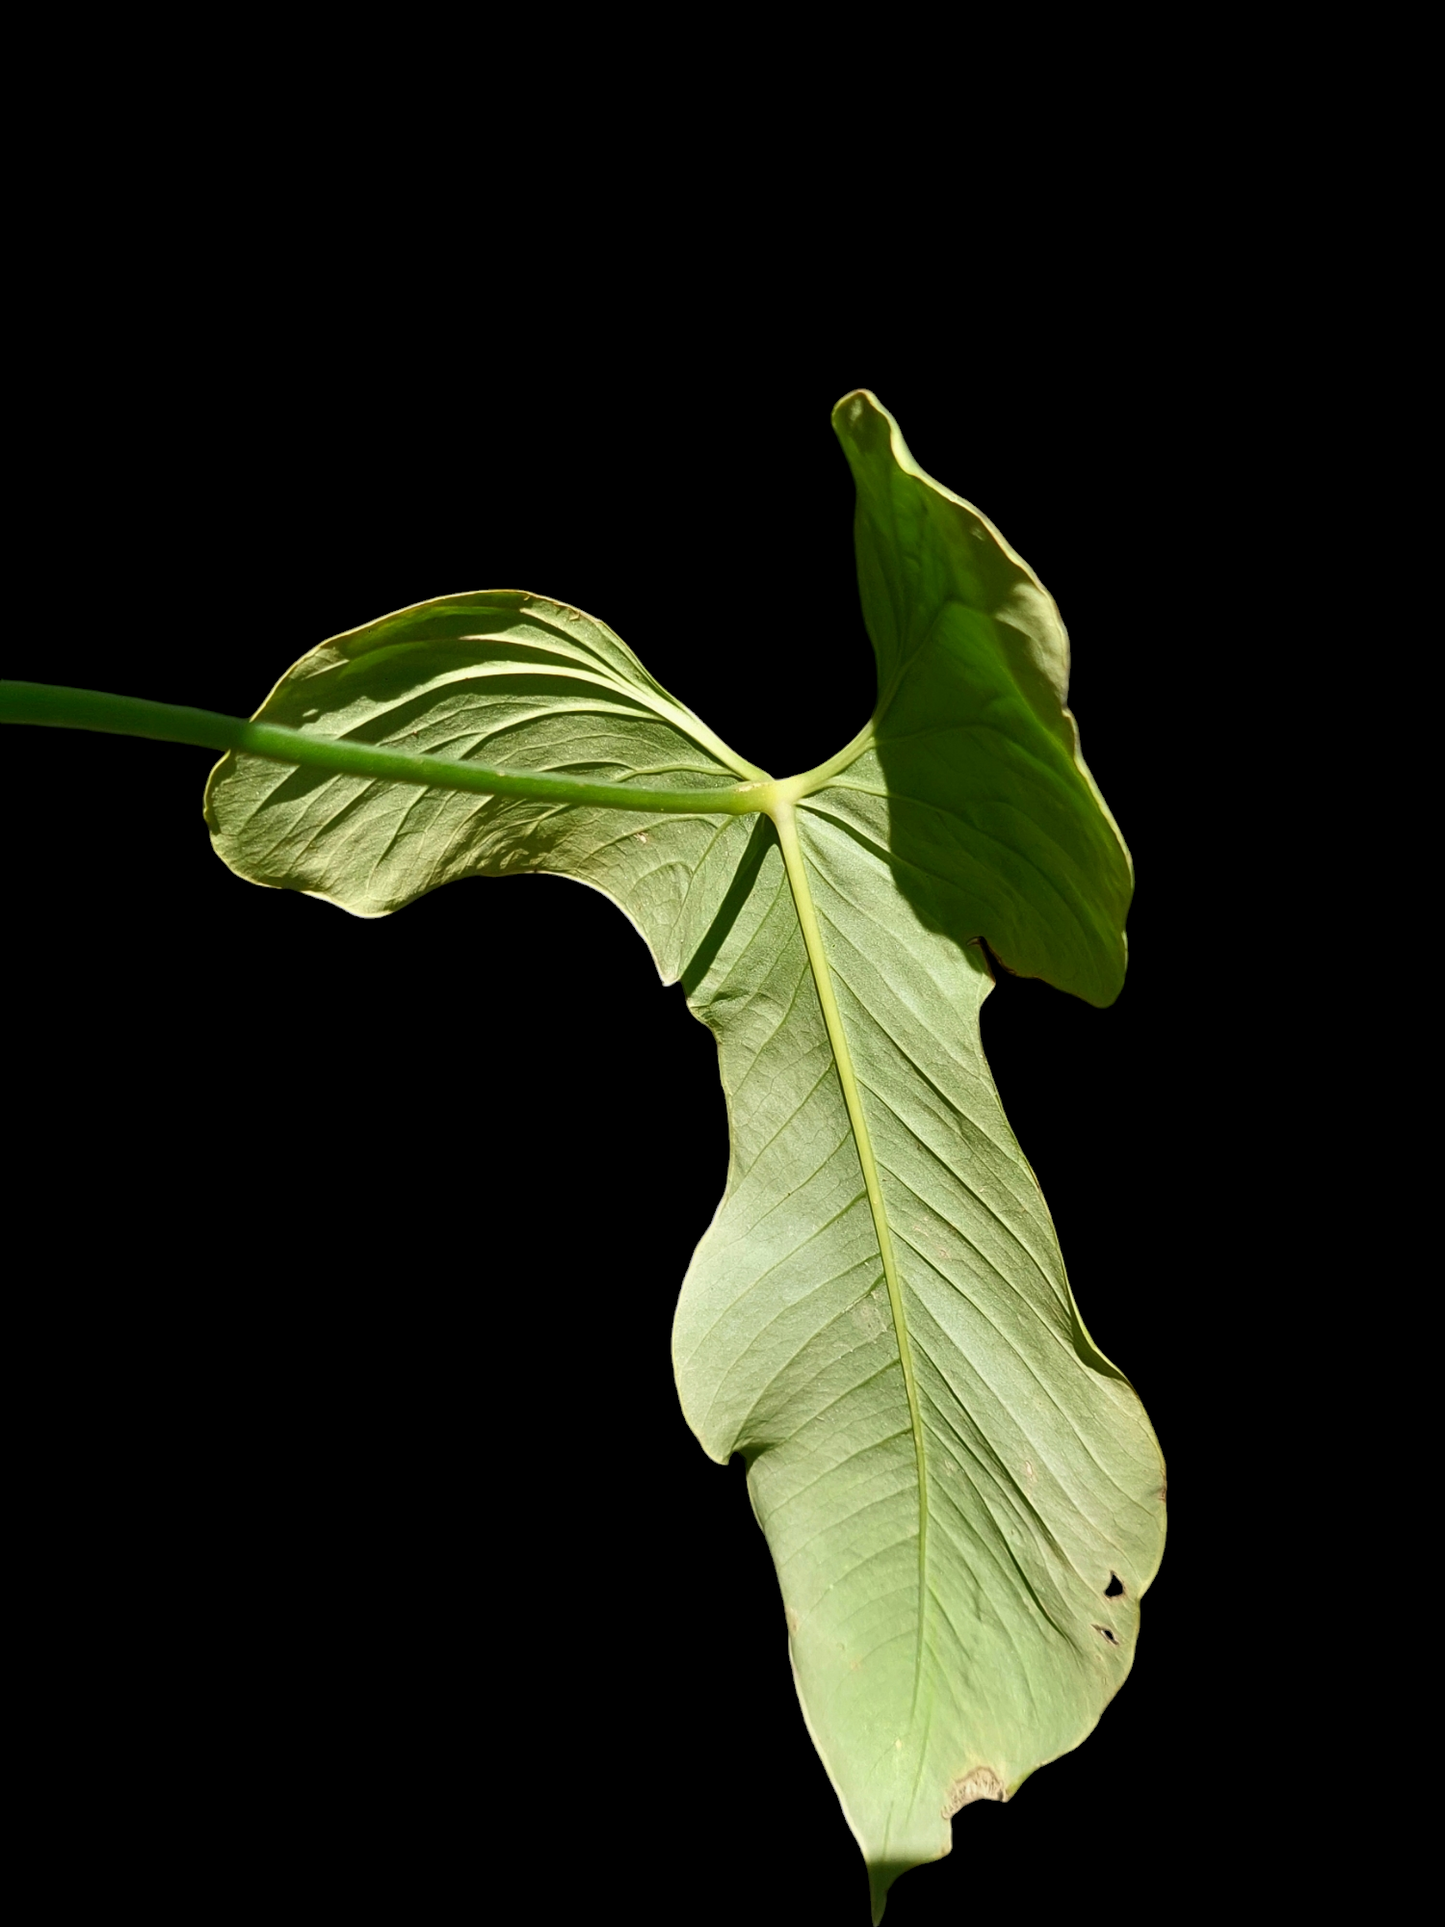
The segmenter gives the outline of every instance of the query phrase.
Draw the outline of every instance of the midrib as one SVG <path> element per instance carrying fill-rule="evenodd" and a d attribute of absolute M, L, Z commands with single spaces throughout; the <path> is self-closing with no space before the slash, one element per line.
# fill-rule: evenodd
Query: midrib
<path fill-rule="evenodd" d="M 921 1669 L 926 1576 L 928 1507 L 924 1437 L 910 1339 L 903 1307 L 900 1281 L 882 1188 L 852 1057 L 833 986 L 832 976 L 808 880 L 792 801 L 779 797 L 768 811 L 777 829 L 785 866 L 859 1158 L 883 1266 L 906 1389 L 915 1453 L 919 1499 L 919 1585 L 914 1697 L 915 1708 Z"/>

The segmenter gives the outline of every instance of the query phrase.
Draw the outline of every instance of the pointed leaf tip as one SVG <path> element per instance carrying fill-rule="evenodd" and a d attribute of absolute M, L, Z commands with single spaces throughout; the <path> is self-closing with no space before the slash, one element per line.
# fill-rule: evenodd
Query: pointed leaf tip
<path fill-rule="evenodd" d="M 872 1927 L 879 1927 L 886 1910 L 888 1896 L 894 1882 L 903 1874 L 911 1870 L 919 1862 L 870 1862 L 868 1866 Z"/>

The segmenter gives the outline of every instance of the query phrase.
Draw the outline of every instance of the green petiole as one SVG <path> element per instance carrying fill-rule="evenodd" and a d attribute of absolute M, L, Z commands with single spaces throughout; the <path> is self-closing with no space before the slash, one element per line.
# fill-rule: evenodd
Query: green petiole
<path fill-rule="evenodd" d="M 477 764 L 415 754 L 390 747 L 347 742 L 195 708 L 47 684 L 0 680 L 0 721 L 137 736 L 247 754 L 290 765 L 436 788 L 484 794 L 525 796 L 565 804 L 597 806 L 657 814 L 750 814 L 769 808 L 775 786 L 767 781 L 696 790 L 656 789 L 609 781 L 587 781 L 540 771 L 499 771 Z"/>

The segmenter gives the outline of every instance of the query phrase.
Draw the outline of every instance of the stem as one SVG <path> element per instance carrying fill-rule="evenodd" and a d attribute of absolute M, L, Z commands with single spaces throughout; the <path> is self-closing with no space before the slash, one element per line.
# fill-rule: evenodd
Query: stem
<path fill-rule="evenodd" d="M 604 780 L 588 781 L 537 771 L 497 771 L 478 764 L 420 755 L 388 747 L 326 738 L 282 726 L 240 719 L 205 710 L 47 684 L 0 680 L 0 721 L 114 733 L 244 753 L 286 764 L 435 788 L 487 794 L 524 796 L 567 804 L 592 805 L 657 814 L 747 814 L 763 810 L 774 786 L 767 781 L 696 790 L 655 789 Z"/>

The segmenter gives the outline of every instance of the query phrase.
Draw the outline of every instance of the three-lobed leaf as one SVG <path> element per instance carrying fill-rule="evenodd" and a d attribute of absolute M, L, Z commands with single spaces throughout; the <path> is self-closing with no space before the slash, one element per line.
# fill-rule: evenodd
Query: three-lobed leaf
<path fill-rule="evenodd" d="M 458 876 L 550 869 L 594 886 L 623 908 L 716 1038 L 732 1136 L 727 1189 L 684 1280 L 673 1336 L 678 1387 L 690 1425 L 715 1460 L 740 1452 L 779 1576 L 802 1712 L 868 1863 L 876 1920 L 896 1874 L 948 1851 L 951 1815 L 974 1798 L 1006 1798 L 1032 1770 L 1083 1740 L 1132 1664 L 1141 1596 L 1163 1550 L 1163 1473 L 1157 1445 L 1134 1391 L 1091 1342 L 1073 1303 L 1048 1212 L 1002 1112 L 980 1043 L 978 1012 L 992 982 L 981 940 L 1007 965 L 1105 1005 L 1122 984 L 1129 857 L 1079 755 L 1067 694 L 1068 641 L 1051 598 L 988 521 L 919 471 L 879 403 L 860 391 L 833 418 L 856 479 L 860 590 L 880 669 L 876 713 L 856 741 L 814 772 L 776 783 L 728 749 L 596 620 L 544 598 L 503 591 L 438 599 L 322 644 L 286 674 L 258 715 L 270 723 L 489 765 L 688 791 L 756 784 L 756 814 L 675 815 L 415 788 L 230 755 L 213 772 L 206 805 L 218 852 L 243 875 L 379 916 Z"/>

